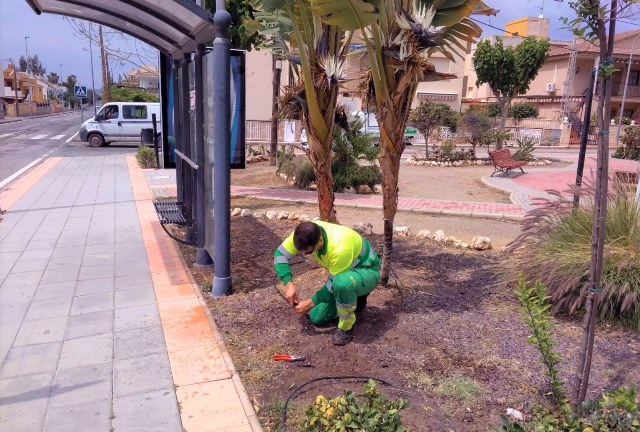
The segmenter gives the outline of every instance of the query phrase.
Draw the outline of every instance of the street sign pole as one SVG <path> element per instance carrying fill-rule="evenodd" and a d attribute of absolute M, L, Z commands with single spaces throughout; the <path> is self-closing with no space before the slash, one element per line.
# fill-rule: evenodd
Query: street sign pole
<path fill-rule="evenodd" d="M 75 87 L 74 85 L 74 96 L 80 100 L 81 116 L 81 121 L 84 122 L 83 109 L 83 100 L 87 98 L 87 87 L 85 86 L 76 85 Z"/>

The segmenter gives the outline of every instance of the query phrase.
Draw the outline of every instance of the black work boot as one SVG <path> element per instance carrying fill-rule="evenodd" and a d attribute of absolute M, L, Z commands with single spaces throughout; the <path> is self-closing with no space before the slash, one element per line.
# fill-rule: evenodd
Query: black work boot
<path fill-rule="evenodd" d="M 352 340 L 353 336 L 353 329 L 346 331 L 340 329 L 336 329 L 332 336 L 332 343 L 335 345 L 342 346 L 348 344 Z"/>
<path fill-rule="evenodd" d="M 365 294 L 367 295 L 357 297 L 357 304 L 355 312 L 358 313 L 364 311 L 367 305 L 367 301 L 369 294 Z"/>

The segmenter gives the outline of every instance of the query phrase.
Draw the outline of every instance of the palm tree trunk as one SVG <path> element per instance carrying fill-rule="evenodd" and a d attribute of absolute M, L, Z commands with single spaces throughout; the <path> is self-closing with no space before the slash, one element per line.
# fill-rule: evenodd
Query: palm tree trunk
<path fill-rule="evenodd" d="M 383 191 L 384 244 L 383 249 L 381 277 L 380 282 L 384 285 L 388 284 L 393 244 L 393 229 L 394 219 L 397 211 L 398 195 L 398 181 L 401 157 L 404 147 L 403 139 L 404 123 L 394 125 L 390 120 L 379 122 L 380 126 L 380 153 L 379 160 L 383 177 L 382 187 Z"/>
<path fill-rule="evenodd" d="M 309 132 L 308 125 L 305 125 L 309 142 L 309 158 L 312 164 L 316 180 L 320 218 L 325 221 L 333 223 L 338 223 L 334 202 L 335 197 L 333 189 L 334 181 L 331 169 L 331 159 L 330 155 L 331 143 L 321 143 L 315 135 Z M 329 157 L 325 157 L 317 152 L 318 149 L 329 149 Z"/>
<path fill-rule="evenodd" d="M 276 161 L 278 146 L 278 102 L 278 98 L 280 93 L 281 71 L 281 67 L 278 67 L 278 58 L 272 53 L 272 71 L 273 75 L 272 86 L 272 110 L 271 127 L 270 150 L 270 166 L 276 166 Z"/>

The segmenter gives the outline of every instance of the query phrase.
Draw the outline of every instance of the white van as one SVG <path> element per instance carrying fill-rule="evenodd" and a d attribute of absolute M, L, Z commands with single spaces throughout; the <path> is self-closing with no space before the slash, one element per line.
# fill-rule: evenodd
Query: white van
<path fill-rule="evenodd" d="M 134 102 L 110 102 L 102 106 L 96 116 L 89 119 L 82 124 L 79 135 L 81 141 L 88 142 L 90 146 L 104 146 L 115 141 L 139 142 L 142 129 L 153 127 L 152 120 L 152 114 L 156 114 L 157 129 L 161 131 L 161 124 L 160 103 Z"/>

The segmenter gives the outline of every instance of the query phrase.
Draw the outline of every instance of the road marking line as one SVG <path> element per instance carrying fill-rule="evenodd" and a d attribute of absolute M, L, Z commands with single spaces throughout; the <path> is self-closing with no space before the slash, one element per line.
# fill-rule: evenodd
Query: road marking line
<path fill-rule="evenodd" d="M 21 169 L 17 171 L 5 179 L 1 182 L 0 183 L 0 189 L 1 189 L 8 184 L 28 170 L 43 160 L 43 158 L 38 158 L 33 161 Z"/>
<path fill-rule="evenodd" d="M 44 134 L 40 134 L 42 135 L 37 135 L 30 138 L 32 140 L 41 139 L 46 137 L 48 135 Z"/>
<path fill-rule="evenodd" d="M 9 133 L 1 134 L 0 137 L 1 138 L 7 137 L 12 135 L 16 132 L 11 132 L 13 133 Z"/>
<path fill-rule="evenodd" d="M 65 136 L 64 134 L 60 134 L 62 135 L 57 135 L 51 138 L 53 140 L 58 140 Z"/>
<path fill-rule="evenodd" d="M 65 142 L 67 143 L 74 139 L 79 133 L 80 132 L 77 132 L 67 140 Z"/>

